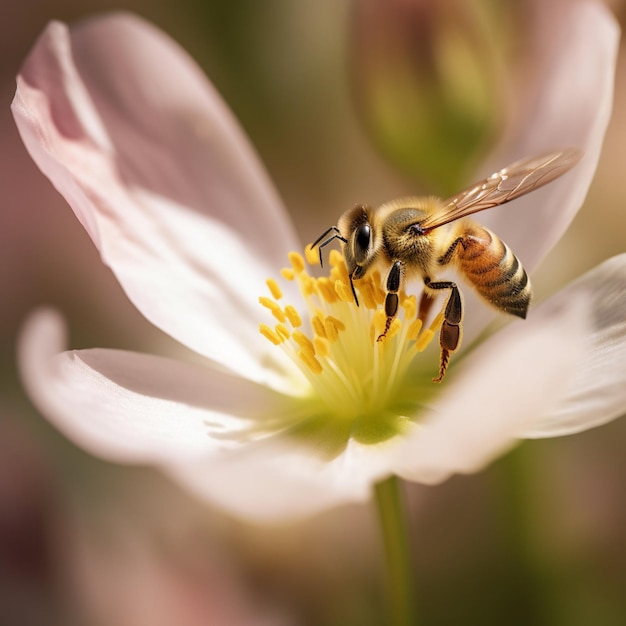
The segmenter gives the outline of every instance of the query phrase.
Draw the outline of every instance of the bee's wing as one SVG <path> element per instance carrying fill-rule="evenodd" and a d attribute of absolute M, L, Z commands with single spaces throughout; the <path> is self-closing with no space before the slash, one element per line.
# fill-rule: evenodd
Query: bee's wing
<path fill-rule="evenodd" d="M 520 160 L 508 166 L 443 202 L 441 210 L 429 217 L 420 224 L 423 231 L 427 232 L 443 225 L 471 214 L 503 204 L 532 191 L 550 182 L 565 173 L 579 161 L 583 153 L 574 147 L 562 150 Z"/>

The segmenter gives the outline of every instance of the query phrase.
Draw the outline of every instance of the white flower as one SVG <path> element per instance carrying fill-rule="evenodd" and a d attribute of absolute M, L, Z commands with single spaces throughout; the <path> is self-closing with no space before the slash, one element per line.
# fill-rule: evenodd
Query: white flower
<path fill-rule="evenodd" d="M 622 255 L 603 264 L 462 359 L 442 387 L 428 382 L 437 367 L 437 355 L 415 351 L 416 329 L 408 324 L 414 300 L 406 299 L 398 333 L 383 346 L 368 339 L 375 309 L 308 293 L 298 255 L 290 255 L 298 280 L 283 280 L 280 299 L 274 283 L 290 252 L 301 249 L 276 195 L 237 124 L 198 68 L 170 39 L 133 15 L 118 14 L 87 21 L 70 30 L 60 23 L 50 23 L 22 68 L 13 110 L 22 138 L 34 160 L 67 200 L 133 302 L 147 319 L 203 358 L 203 363 L 106 349 L 65 352 L 64 326 L 56 314 L 45 310 L 32 317 L 22 335 L 19 353 L 23 380 L 34 402 L 64 433 L 91 452 L 116 461 L 156 464 L 198 493 L 241 517 L 269 521 L 303 516 L 343 502 L 367 499 L 372 483 L 394 473 L 415 481 L 438 482 L 455 472 L 476 471 L 522 435 L 543 436 L 573 432 L 608 421 L 624 412 L 626 361 L 626 258 Z M 494 170 L 520 157 L 569 144 L 584 148 L 585 157 L 570 174 L 482 220 L 506 240 L 528 268 L 532 268 L 560 237 L 582 203 L 595 169 L 610 111 L 618 31 L 602 5 L 574 3 L 563 18 L 554 55 L 541 78 L 541 90 L 523 139 L 515 140 Z M 488 314 L 468 298 L 466 340 L 487 322 Z M 280 318 L 284 313 L 290 303 L 283 330 L 268 326 L 272 310 Z M 317 307 L 323 309 L 322 328 L 312 332 Z M 341 272 L 341 260 L 334 256 L 335 272 Z"/>

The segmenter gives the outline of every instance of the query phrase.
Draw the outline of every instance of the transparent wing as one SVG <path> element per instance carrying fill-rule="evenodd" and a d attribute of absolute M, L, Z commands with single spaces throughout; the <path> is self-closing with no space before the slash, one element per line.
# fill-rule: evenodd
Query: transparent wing
<path fill-rule="evenodd" d="M 498 206 L 530 192 L 556 179 L 573 167 L 582 158 L 582 151 L 574 148 L 566 149 L 520 160 L 508 166 L 443 202 L 441 211 L 434 214 L 420 224 L 424 232 L 429 231 L 448 223 L 474 213 Z"/>

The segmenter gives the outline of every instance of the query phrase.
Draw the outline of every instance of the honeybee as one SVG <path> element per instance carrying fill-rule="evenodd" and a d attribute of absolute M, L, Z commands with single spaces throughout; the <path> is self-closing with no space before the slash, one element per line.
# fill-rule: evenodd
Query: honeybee
<path fill-rule="evenodd" d="M 434 197 L 410 197 L 391 201 L 374 209 L 364 205 L 358 205 L 343 214 L 336 225 L 324 232 L 311 247 L 319 246 L 320 263 L 322 263 L 322 248 L 337 239 L 341 242 L 355 302 L 359 306 L 354 283 L 376 267 L 386 276 L 385 328 L 377 341 L 384 339 L 399 309 L 399 292 L 408 279 L 420 277 L 424 285 L 418 316 L 425 318 L 438 291 L 446 289 L 449 293 L 443 309 L 444 317 L 439 336 L 440 348 L 439 375 L 432 381 L 440 383 L 445 374 L 451 354 L 459 348 L 462 336 L 463 306 L 460 292 L 456 282 L 435 279 L 444 268 L 452 267 L 469 282 L 483 299 L 501 311 L 522 318 L 526 317 L 532 294 L 527 273 L 509 247 L 494 233 L 466 216 L 504 204 L 549 183 L 569 170 L 581 159 L 582 152 L 572 147 L 517 161 L 446 200 Z"/>

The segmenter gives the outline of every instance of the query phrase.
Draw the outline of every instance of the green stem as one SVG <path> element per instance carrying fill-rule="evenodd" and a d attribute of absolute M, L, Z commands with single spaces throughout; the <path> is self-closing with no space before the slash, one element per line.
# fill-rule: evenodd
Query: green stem
<path fill-rule="evenodd" d="M 394 476 L 375 485 L 375 493 L 376 503 L 381 525 L 386 556 L 388 576 L 387 582 L 390 617 L 389 626 L 415 626 L 417 622 L 416 616 L 414 575 L 411 560 L 407 519 L 400 492 L 400 480 Z"/>

